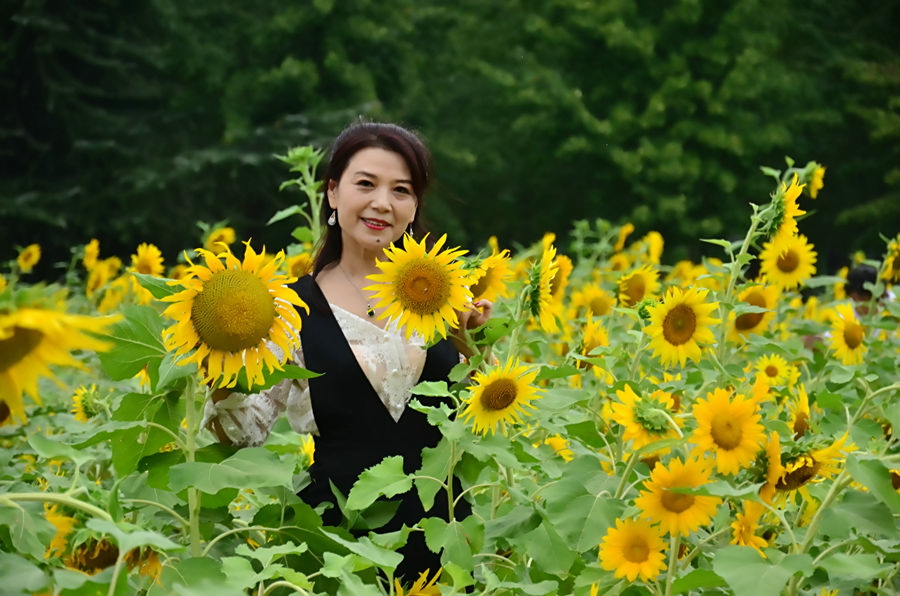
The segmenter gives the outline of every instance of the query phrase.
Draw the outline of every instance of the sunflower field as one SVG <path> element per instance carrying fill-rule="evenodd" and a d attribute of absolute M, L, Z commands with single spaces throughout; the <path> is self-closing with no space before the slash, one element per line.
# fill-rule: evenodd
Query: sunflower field
<path fill-rule="evenodd" d="M 747 232 L 739 241 L 708 239 L 721 257 L 663 265 L 664 237 L 602 220 L 576 222 L 564 243 L 550 234 L 513 250 L 492 243 L 477 253 L 405 238 L 372 281 L 392 315 L 425 338 L 445 335 L 466 300 L 494 300 L 494 315 L 485 326 L 465 333 L 472 355 L 452 371 L 451 383 L 420 383 L 415 393 L 450 397 L 456 408 L 423 408 L 444 437 L 414 474 L 404 474 L 400 458 L 388 458 L 366 471 L 340 503 L 346 519 L 341 527 L 323 526 L 319 513 L 297 497 L 315 455 L 312 440 L 279 420 L 263 446 L 236 448 L 220 444 L 202 420 L 211 385 L 260 387 L 311 373 L 282 363 L 269 346 L 291 345 L 304 308 L 283 286 L 308 271 L 319 227 L 315 150 L 294 151 L 295 185 L 309 202 L 276 214 L 271 220 L 300 219 L 291 242 L 271 253 L 224 225 L 204 225 L 203 247 L 168 261 L 152 243 L 139 245 L 128 263 L 104 254 L 96 238 L 74 248 L 61 281 L 50 284 L 29 279 L 41 247 L 21 247 L 0 277 L 0 593 L 13 595 L 452 594 L 894 594 L 900 590 L 900 451 L 892 430 L 900 425 L 900 310 L 890 286 L 900 280 L 900 237 L 886 238 L 867 302 L 854 302 L 844 293 L 845 272 L 817 272 L 815 247 L 803 236 L 803 217 L 823 187 L 824 168 L 819 163 L 762 169 L 773 181 L 771 195 L 747 206 Z M 395 533 L 365 532 L 382 524 L 389 498 L 412 489 L 429 506 L 439 491 L 471 502 L 474 514 L 463 519 L 429 518 Z M 442 551 L 442 568 L 405 585 L 392 576 L 401 558 L 395 551 L 412 532 L 423 532 L 429 548 Z M 420 297 L 409 276 L 440 291 Z M 453 475 L 462 479 L 463 493 L 454 495 Z"/>

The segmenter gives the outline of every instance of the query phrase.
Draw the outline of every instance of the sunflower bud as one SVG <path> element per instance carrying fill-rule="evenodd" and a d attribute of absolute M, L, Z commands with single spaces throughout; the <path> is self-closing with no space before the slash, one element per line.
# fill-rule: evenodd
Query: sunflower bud
<path fill-rule="evenodd" d="M 639 302 L 637 306 L 637 310 L 639 315 L 642 320 L 649 320 L 651 315 L 650 308 L 656 304 L 656 300 L 649 298 L 645 298 Z"/>

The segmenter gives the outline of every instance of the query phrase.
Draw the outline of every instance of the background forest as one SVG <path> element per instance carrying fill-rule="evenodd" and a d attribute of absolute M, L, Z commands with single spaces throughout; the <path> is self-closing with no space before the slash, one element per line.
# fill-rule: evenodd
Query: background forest
<path fill-rule="evenodd" d="M 772 188 L 760 165 L 783 168 L 786 154 L 801 164 L 813 159 L 828 167 L 824 188 L 804 229 L 819 252 L 821 272 L 836 269 L 856 249 L 879 257 L 886 237 L 900 232 L 900 3 L 896 0 L 770 0 L 638 2 L 634 0 L 457 0 L 314 0 L 297 2 L 134 0 L 12 0 L 4 3 L 0 79 L 5 99 L 0 124 L 0 237 L 4 238 L 3 259 L 16 257 L 16 246 L 39 242 L 44 248 L 43 269 L 70 258 L 70 248 L 99 237 L 105 254 L 129 255 L 140 242 L 155 242 L 172 265 L 182 249 L 200 244 L 197 222 L 228 221 L 239 233 L 276 249 L 287 244 L 294 221 L 265 226 L 270 216 L 303 196 L 277 187 L 290 173 L 275 156 L 304 143 L 323 147 L 350 120 L 360 115 L 397 121 L 419 129 L 435 153 L 437 178 L 427 211 L 435 228 L 449 233 L 455 244 L 478 246 L 495 234 L 503 247 L 533 241 L 546 231 L 556 232 L 563 252 L 573 220 L 602 218 L 615 223 L 633 222 L 638 234 L 657 229 L 666 238 L 665 262 L 702 255 L 700 238 L 737 236 L 745 231 L 750 201 L 759 202 Z"/>

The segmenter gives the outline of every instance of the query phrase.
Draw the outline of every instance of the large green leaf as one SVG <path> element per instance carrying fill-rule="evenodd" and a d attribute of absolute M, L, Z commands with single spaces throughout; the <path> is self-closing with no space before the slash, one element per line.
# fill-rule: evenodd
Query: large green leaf
<path fill-rule="evenodd" d="M 120 551 L 127 552 L 138 547 L 151 546 L 164 551 L 183 550 L 183 546 L 175 543 L 161 534 L 147 530 L 133 524 L 125 522 L 115 522 L 99 519 L 91 519 L 86 523 L 87 527 L 106 535 L 112 536 Z"/>
<path fill-rule="evenodd" d="M 180 283 L 170 284 L 173 280 L 166 278 L 135 272 L 131 272 L 143 288 L 147 290 L 158 300 L 168 297 L 185 289 Z"/>
<path fill-rule="evenodd" d="M 450 471 L 451 447 L 450 443 L 444 436 L 435 448 L 424 448 L 422 452 L 422 467 L 414 474 L 422 477 L 414 480 L 419 497 L 426 512 L 433 506 L 435 496 L 439 490 L 446 490 L 438 481 L 447 483 Z"/>
<path fill-rule="evenodd" d="M 862 455 L 850 454 L 847 459 L 847 468 L 854 479 L 872 492 L 877 498 L 888 506 L 895 515 L 900 514 L 900 494 L 893 488 L 889 471 L 878 459 Z"/>
<path fill-rule="evenodd" d="M 17 554 L 9 553 L 0 553 L 0 575 L 3 579 L 3 593 L 11 596 L 19 594 L 34 594 L 46 586 L 47 580 L 42 570 L 31 562 Z"/>
<path fill-rule="evenodd" d="M 473 553 L 480 551 L 483 540 L 483 525 L 471 515 L 461 521 L 454 520 L 449 522 L 443 519 L 431 517 L 421 520 L 420 525 L 424 529 L 426 544 L 433 552 L 440 552 L 443 548 L 442 562 L 452 561 L 470 573 L 474 567 Z"/>
<path fill-rule="evenodd" d="M 114 345 L 111 349 L 98 355 L 104 371 L 112 380 L 122 380 L 132 378 L 146 366 L 152 378 L 156 376 L 159 364 L 166 353 L 162 338 L 164 323 L 157 310 L 148 306 L 128 305 L 121 310 L 125 318 L 111 328 L 109 339 Z"/>
<path fill-rule="evenodd" d="M 713 570 L 728 583 L 736 596 L 756 596 L 760 594 L 780 594 L 787 582 L 794 574 L 799 572 L 806 576 L 812 573 L 812 558 L 808 555 L 786 555 L 773 549 L 766 549 L 767 558 L 763 558 L 755 549 L 745 546 L 727 546 L 718 551 L 713 561 Z"/>
<path fill-rule="evenodd" d="M 848 580 L 871 584 L 873 579 L 881 577 L 891 569 L 893 565 L 881 561 L 877 555 L 865 553 L 851 553 L 837 552 L 819 561 L 818 566 L 825 570 L 834 584 Z"/>
<path fill-rule="evenodd" d="M 198 462 L 186 462 L 174 465 L 169 471 L 169 478 L 171 489 L 177 492 L 192 486 L 205 493 L 214 494 L 226 488 L 284 487 L 291 490 L 292 484 L 293 465 L 289 462 L 282 462 L 273 452 L 261 447 L 241 449 L 220 463 Z"/>
<path fill-rule="evenodd" d="M 346 502 L 346 508 L 353 510 L 360 510 L 364 509 L 373 503 L 381 496 L 391 497 L 412 489 L 412 480 L 403 470 L 403 458 L 399 456 L 391 456 L 362 472 L 354 485 L 351 489 Z"/>

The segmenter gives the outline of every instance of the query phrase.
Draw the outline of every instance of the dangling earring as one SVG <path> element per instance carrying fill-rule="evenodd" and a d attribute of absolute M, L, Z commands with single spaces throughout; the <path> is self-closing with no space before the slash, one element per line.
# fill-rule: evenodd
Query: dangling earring
<path fill-rule="evenodd" d="M 415 240 L 414 231 L 412 222 L 410 222 L 406 231 L 406 232 L 410 237 L 411 239 Z"/>
<path fill-rule="evenodd" d="M 333 210 L 327 221 L 328 226 L 332 226 L 336 225 L 337 221 L 337 213 L 336 209 L 334 210 Z"/>

